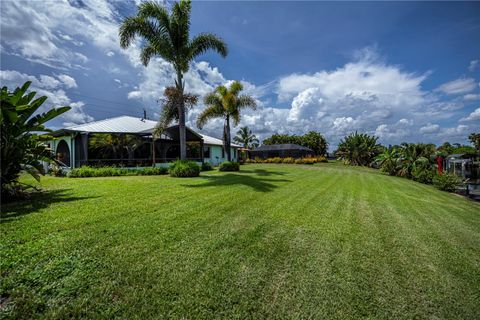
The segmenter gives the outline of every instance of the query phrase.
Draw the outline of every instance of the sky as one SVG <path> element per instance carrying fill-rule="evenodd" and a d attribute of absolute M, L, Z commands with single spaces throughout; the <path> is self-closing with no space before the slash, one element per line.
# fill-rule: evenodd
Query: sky
<path fill-rule="evenodd" d="M 261 140 L 274 133 L 302 134 L 312 130 L 324 133 L 333 150 L 343 136 L 355 131 L 376 135 L 381 143 L 386 145 L 404 142 L 467 143 L 469 133 L 480 131 L 480 2 L 346 2 L 228 1 L 222 2 L 194 1 L 192 5 L 191 36 L 204 32 L 213 32 L 228 44 L 229 54 L 225 59 L 214 53 L 204 54 L 192 63 L 185 77 L 187 91 L 203 97 L 217 86 L 239 79 L 244 85 L 244 92 L 256 97 L 258 108 L 244 112 L 239 126 L 231 130 L 233 134 L 242 126 L 248 126 Z M 70 111 L 49 123 L 50 127 L 57 128 L 123 115 L 142 117 L 144 107 L 150 119 L 157 120 L 160 109 L 159 101 L 166 86 L 173 85 L 174 74 L 172 66 L 157 56 L 146 68 L 140 63 L 139 54 L 143 42 L 137 41 L 129 49 L 120 49 L 117 29 L 124 18 L 135 13 L 138 0 L 122 1 L 94 0 L 43 0 L 18 1 L 2 0 L 0 4 L 0 70 L 1 85 L 13 89 L 28 80 L 32 81 L 31 89 L 49 97 L 44 107 L 70 105 Z M 206 124 L 202 132 L 215 137 L 221 137 L 223 122 L 219 119 Z M 187 125 L 195 129 L 195 119 L 205 106 L 201 102 L 187 114 Z"/>

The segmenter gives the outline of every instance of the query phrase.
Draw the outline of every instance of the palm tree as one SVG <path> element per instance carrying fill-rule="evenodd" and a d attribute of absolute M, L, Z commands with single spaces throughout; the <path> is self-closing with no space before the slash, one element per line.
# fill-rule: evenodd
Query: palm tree
<path fill-rule="evenodd" d="M 335 153 L 339 158 L 343 159 L 346 163 L 351 165 L 366 166 L 371 164 L 374 159 L 381 151 L 381 146 L 377 142 L 378 138 L 374 136 L 370 136 L 366 134 L 360 134 L 356 132 L 353 134 L 351 134 L 345 137 L 341 140 Z"/>
<path fill-rule="evenodd" d="M 237 135 L 233 138 L 233 141 L 242 145 L 246 149 L 254 148 L 258 147 L 259 143 L 259 141 L 256 136 L 246 125 L 245 127 L 239 128 L 241 129 L 237 131 Z"/>
<path fill-rule="evenodd" d="M 247 108 L 256 109 L 256 103 L 254 98 L 248 95 L 239 95 L 240 91 L 243 90 L 243 85 L 238 81 L 234 81 L 228 88 L 222 85 L 217 87 L 215 91 L 207 95 L 204 100 L 206 107 L 197 119 L 197 126 L 201 129 L 208 120 L 215 118 L 224 118 L 223 143 L 225 152 L 226 152 L 228 161 L 231 161 L 230 144 L 231 144 L 230 131 L 230 117 L 233 121 L 234 126 L 237 126 L 240 120 L 240 113 L 242 109 Z"/>
<path fill-rule="evenodd" d="M 400 164 L 399 153 L 395 147 L 391 148 L 387 148 L 380 154 L 376 157 L 375 162 L 379 165 L 381 170 L 393 176 L 397 174 L 397 172 L 400 168 Z"/>
<path fill-rule="evenodd" d="M 137 36 L 143 38 L 144 42 L 140 56 L 143 63 L 146 67 L 152 57 L 159 56 L 171 63 L 176 73 L 175 86 L 183 98 L 184 86 L 183 75 L 188 71 L 190 63 L 198 56 L 211 49 L 225 57 L 228 51 L 225 43 L 216 35 L 208 33 L 202 33 L 190 40 L 190 22 L 191 0 L 182 0 L 174 4 L 170 14 L 164 6 L 152 1 L 147 1 L 140 4 L 136 15 L 126 18 L 119 29 L 120 44 L 123 49 L 129 47 Z M 183 99 L 179 98 L 177 106 L 180 142 L 180 156 L 182 160 L 186 159 L 185 103 Z"/>

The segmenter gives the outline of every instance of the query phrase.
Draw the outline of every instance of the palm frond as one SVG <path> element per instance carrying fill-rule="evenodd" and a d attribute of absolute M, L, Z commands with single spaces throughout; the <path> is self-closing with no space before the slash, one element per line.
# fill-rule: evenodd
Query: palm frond
<path fill-rule="evenodd" d="M 228 53 L 228 48 L 224 41 L 219 37 L 213 34 L 209 33 L 201 33 L 193 38 L 189 45 L 190 50 L 189 51 L 189 58 L 193 59 L 209 50 L 213 50 L 220 54 L 222 57 L 226 57 Z"/>
<path fill-rule="evenodd" d="M 223 108 L 216 104 L 212 104 L 207 106 L 198 117 L 197 120 L 197 128 L 202 129 L 205 124 L 210 120 L 216 118 L 223 118 L 224 116 Z"/>

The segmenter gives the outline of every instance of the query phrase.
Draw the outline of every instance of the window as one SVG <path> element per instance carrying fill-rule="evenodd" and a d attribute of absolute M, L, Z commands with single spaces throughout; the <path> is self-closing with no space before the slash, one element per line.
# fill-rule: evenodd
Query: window
<path fill-rule="evenodd" d="M 210 147 L 204 146 L 203 153 L 203 157 L 206 158 L 211 158 L 210 149 Z"/>
<path fill-rule="evenodd" d="M 225 150 L 223 146 L 222 149 L 222 158 L 225 158 Z"/>

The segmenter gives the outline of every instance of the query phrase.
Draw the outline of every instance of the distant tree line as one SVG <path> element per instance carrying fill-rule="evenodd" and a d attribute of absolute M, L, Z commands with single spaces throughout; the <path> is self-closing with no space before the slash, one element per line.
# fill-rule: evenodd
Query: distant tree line
<path fill-rule="evenodd" d="M 317 156 L 322 156 L 326 155 L 328 147 L 328 143 L 324 136 L 320 132 L 311 131 L 303 135 L 274 134 L 270 137 L 263 140 L 263 145 L 284 144 L 297 144 L 312 149 Z"/>

